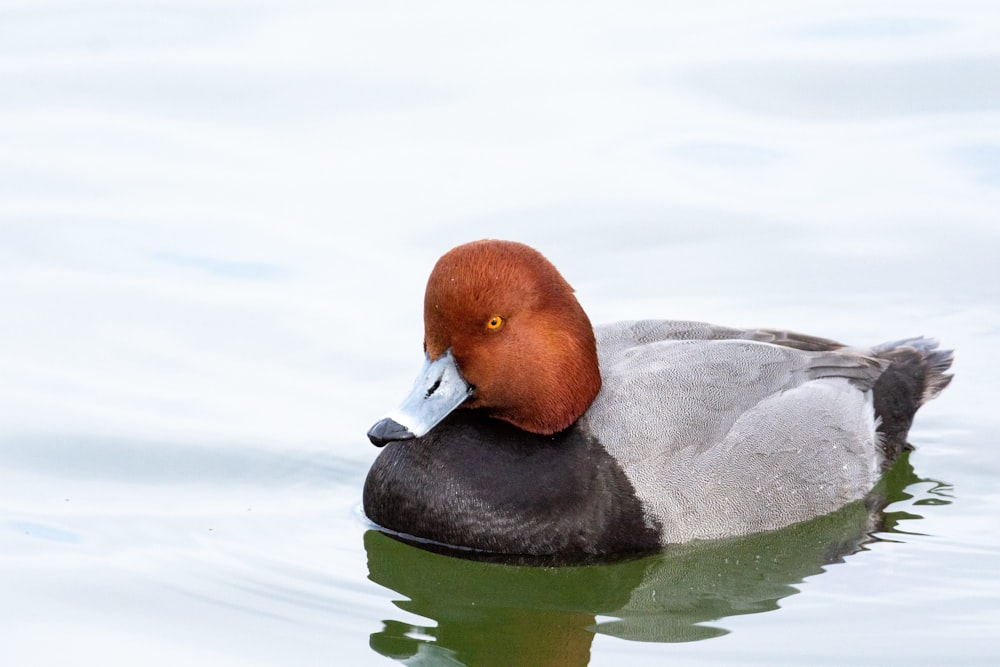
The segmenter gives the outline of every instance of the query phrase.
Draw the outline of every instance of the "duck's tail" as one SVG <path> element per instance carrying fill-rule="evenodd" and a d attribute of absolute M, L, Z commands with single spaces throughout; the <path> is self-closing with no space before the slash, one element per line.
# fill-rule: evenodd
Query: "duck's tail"
<path fill-rule="evenodd" d="M 914 416 L 918 408 L 938 395 L 951 381 L 953 376 L 949 372 L 953 359 L 953 351 L 939 349 L 937 340 L 920 337 L 880 344 L 871 349 L 873 356 L 889 361 L 889 365 L 873 386 L 874 409 L 881 423 L 878 430 L 882 434 L 887 463 L 891 463 L 904 449 L 912 449 L 906 440 Z"/>

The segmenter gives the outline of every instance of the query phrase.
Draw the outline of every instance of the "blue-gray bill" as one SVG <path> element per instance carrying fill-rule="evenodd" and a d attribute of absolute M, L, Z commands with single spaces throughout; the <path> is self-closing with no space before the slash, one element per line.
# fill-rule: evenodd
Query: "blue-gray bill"
<path fill-rule="evenodd" d="M 389 413 L 369 430 L 368 437 L 374 445 L 381 447 L 390 442 L 410 440 L 424 435 L 461 404 L 473 393 L 473 389 L 462 376 L 450 349 L 434 360 L 427 358 L 409 394 L 397 409 Z"/>

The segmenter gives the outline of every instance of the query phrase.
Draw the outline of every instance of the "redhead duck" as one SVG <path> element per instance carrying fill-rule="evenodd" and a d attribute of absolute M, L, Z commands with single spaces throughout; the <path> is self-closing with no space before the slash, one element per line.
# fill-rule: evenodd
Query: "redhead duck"
<path fill-rule="evenodd" d="M 362 498 L 366 516 L 384 529 L 421 541 L 492 554 L 570 556 L 623 554 L 696 540 L 732 537 L 776 529 L 825 514 L 865 497 L 903 449 L 915 411 L 949 384 L 952 353 L 921 337 L 860 349 L 822 338 L 780 331 L 730 328 L 695 322 L 637 320 L 593 327 L 566 280 L 541 253 L 521 243 L 485 240 L 458 246 L 439 259 L 428 280 L 424 308 L 424 367 L 406 400 L 368 431 L 371 442 L 384 448 L 368 473 Z"/>

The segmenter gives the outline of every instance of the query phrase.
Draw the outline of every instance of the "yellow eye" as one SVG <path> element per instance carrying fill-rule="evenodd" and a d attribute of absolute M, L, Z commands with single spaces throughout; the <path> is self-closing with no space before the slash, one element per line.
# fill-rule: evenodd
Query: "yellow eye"
<path fill-rule="evenodd" d="M 487 329 L 493 331 L 499 330 L 503 326 L 504 318 L 498 315 L 491 317 L 487 322 Z"/>

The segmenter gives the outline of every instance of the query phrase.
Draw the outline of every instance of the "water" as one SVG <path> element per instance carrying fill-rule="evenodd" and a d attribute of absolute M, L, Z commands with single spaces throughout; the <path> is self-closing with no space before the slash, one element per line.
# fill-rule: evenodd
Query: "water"
<path fill-rule="evenodd" d="M 310 665 L 413 664 L 992 664 L 1000 644 L 997 427 L 1000 270 L 1000 50 L 1000 12 L 990 3 L 652 3 L 526 4 L 490 8 L 454 3 L 100 3 L 56 2 L 0 5 L 0 609 L 0 662 L 6 665 L 112 664 Z M 420 363 L 422 289 L 433 260 L 456 243 L 491 235 L 534 244 L 558 265 L 595 321 L 648 317 L 694 318 L 732 325 L 784 327 L 863 344 L 924 333 L 957 350 L 954 385 L 921 412 L 910 438 L 918 447 L 886 483 L 887 515 L 880 519 L 857 507 L 777 534 L 678 550 L 630 562 L 561 569 L 519 568 L 458 560 L 407 547 L 371 531 L 359 512 L 361 484 L 376 451 L 363 434 L 407 389 Z"/>

